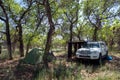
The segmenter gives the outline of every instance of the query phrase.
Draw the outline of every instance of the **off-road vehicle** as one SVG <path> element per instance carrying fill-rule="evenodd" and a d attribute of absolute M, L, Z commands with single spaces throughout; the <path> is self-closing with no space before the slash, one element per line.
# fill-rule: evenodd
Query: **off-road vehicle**
<path fill-rule="evenodd" d="M 100 41 L 96 41 L 98 42 L 88 42 L 81 44 L 81 48 L 78 49 L 76 53 L 76 57 L 82 59 L 86 59 L 97 60 L 100 65 L 102 61 L 102 58 L 107 57 L 108 53 L 108 49 L 105 43 L 106 42 Z"/>

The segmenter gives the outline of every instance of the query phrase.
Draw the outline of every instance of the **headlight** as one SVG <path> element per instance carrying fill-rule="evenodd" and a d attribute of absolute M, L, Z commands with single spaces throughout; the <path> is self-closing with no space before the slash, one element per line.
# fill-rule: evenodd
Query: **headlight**
<path fill-rule="evenodd" d="M 81 51 L 77 51 L 76 54 L 79 54 L 80 52 Z"/>

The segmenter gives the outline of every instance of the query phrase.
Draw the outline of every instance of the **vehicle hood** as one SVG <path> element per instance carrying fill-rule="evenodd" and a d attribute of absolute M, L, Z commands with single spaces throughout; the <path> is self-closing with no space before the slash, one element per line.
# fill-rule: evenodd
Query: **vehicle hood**
<path fill-rule="evenodd" d="M 90 51 L 100 51 L 100 49 L 98 48 L 89 48 Z"/>
<path fill-rule="evenodd" d="M 89 48 L 81 48 L 77 50 L 82 51 L 91 50 Z"/>
<path fill-rule="evenodd" d="M 98 48 L 81 48 L 77 50 L 80 51 L 87 51 L 94 52 L 92 51 L 100 52 L 100 49 Z"/>

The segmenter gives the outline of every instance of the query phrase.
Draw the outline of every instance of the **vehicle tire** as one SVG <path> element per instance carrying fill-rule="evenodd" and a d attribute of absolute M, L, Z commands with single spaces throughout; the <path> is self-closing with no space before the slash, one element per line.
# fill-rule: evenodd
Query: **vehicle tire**
<path fill-rule="evenodd" d="M 102 55 L 101 54 L 99 55 L 98 64 L 101 65 L 102 65 Z"/>
<path fill-rule="evenodd" d="M 106 58 L 108 57 L 108 51 L 106 51 L 105 59 Z"/>

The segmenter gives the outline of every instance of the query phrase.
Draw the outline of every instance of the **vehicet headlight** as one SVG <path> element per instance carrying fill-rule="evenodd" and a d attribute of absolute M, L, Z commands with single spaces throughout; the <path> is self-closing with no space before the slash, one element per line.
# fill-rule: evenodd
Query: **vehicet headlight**
<path fill-rule="evenodd" d="M 80 51 L 77 51 L 76 54 L 80 54 Z"/>

